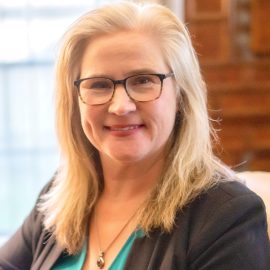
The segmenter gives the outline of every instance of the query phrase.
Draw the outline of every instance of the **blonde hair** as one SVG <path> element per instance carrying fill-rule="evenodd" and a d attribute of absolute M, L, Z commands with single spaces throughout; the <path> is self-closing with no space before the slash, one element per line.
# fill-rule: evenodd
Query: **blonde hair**
<path fill-rule="evenodd" d="M 62 158 L 62 162 L 50 189 L 41 199 L 39 209 L 44 215 L 44 225 L 47 230 L 51 231 L 60 245 L 65 248 L 70 254 L 74 254 L 80 249 L 86 234 L 87 220 L 103 187 L 103 181 L 98 152 L 91 144 L 86 137 L 81 126 L 77 95 L 73 82 L 80 77 L 80 65 L 85 46 L 99 35 L 111 34 L 118 31 L 140 31 L 147 34 L 151 34 L 160 41 L 165 60 L 175 75 L 176 87 L 178 92 L 179 108 L 172 137 L 173 142 L 169 152 L 166 166 L 161 177 L 146 203 L 140 210 L 139 223 L 142 229 L 147 233 L 154 228 L 159 228 L 165 231 L 170 231 L 173 226 L 176 213 L 202 192 L 206 190 L 222 179 L 229 178 L 229 172 L 215 157 L 212 152 L 211 139 L 212 128 L 209 123 L 206 102 L 206 87 L 201 76 L 197 58 L 193 48 L 186 28 L 170 10 L 158 4 L 137 4 L 126 1 L 112 4 L 101 7 L 86 14 L 74 23 L 64 37 L 62 48 L 59 55 L 57 66 L 57 80 L 56 94 L 57 110 L 56 114 L 58 135 Z"/>

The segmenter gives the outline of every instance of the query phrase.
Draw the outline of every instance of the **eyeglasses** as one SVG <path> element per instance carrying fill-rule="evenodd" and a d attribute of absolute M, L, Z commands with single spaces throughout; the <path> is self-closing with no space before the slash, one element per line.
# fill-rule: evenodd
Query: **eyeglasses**
<path fill-rule="evenodd" d="M 167 74 L 143 74 L 133 75 L 126 78 L 122 80 L 113 80 L 109 78 L 99 77 L 84 78 L 74 81 L 74 84 L 77 88 L 80 99 L 87 105 L 99 105 L 104 104 L 108 102 L 113 98 L 117 84 L 122 84 L 124 87 L 126 92 L 130 99 L 139 102 L 145 102 L 154 100 L 159 98 L 162 92 L 163 80 L 174 75 L 172 72 Z"/>

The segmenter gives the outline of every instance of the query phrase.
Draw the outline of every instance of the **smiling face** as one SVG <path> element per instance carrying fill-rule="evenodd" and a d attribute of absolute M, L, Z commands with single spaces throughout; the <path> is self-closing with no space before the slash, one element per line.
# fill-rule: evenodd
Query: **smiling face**
<path fill-rule="evenodd" d="M 176 96 L 173 78 L 168 78 L 163 81 L 163 88 L 161 96 L 155 100 L 147 102 L 135 102 L 129 98 L 122 85 L 117 85 L 113 99 L 106 104 L 90 106 L 85 104 L 80 101 L 80 111 L 83 130 L 91 143 L 99 152 L 102 160 L 108 160 L 126 163 L 142 161 L 159 157 L 164 157 L 165 148 L 174 126 L 176 110 Z M 109 35 L 105 35 L 98 37 L 89 43 L 85 50 L 82 59 L 80 78 L 93 77 L 100 76 L 110 78 L 114 80 L 120 80 L 132 75 L 143 73 L 161 73 L 165 74 L 170 72 L 162 56 L 162 52 L 156 41 L 153 37 L 137 32 L 118 32 L 120 33 Z"/>

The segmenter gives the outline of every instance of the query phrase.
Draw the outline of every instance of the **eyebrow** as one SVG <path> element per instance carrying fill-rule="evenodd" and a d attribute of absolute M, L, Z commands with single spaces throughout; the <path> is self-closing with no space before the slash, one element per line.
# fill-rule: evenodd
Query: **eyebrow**
<path fill-rule="evenodd" d="M 160 73 L 156 71 L 156 70 L 144 68 L 145 69 L 138 69 L 132 70 L 126 73 L 125 76 L 130 76 L 138 74 L 149 74 L 154 73 L 152 74 L 158 73 Z"/>
<path fill-rule="evenodd" d="M 136 69 L 129 71 L 123 75 L 125 76 L 123 77 L 128 77 L 133 75 L 142 74 L 153 74 L 160 73 L 155 70 L 147 68 L 142 68 L 144 69 Z M 107 78 L 111 78 L 113 77 L 107 74 L 102 73 L 98 73 L 96 74 L 91 74 L 81 77 L 82 78 L 92 78 L 96 77 Z"/>

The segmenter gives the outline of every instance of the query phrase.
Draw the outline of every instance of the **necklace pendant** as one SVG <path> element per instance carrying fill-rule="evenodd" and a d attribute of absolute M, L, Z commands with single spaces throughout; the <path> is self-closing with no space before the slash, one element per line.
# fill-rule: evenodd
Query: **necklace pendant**
<path fill-rule="evenodd" d="M 102 269 L 103 268 L 105 264 L 104 255 L 105 255 L 103 251 L 100 251 L 99 256 L 98 254 L 97 265 L 99 268 L 100 269 Z"/>

